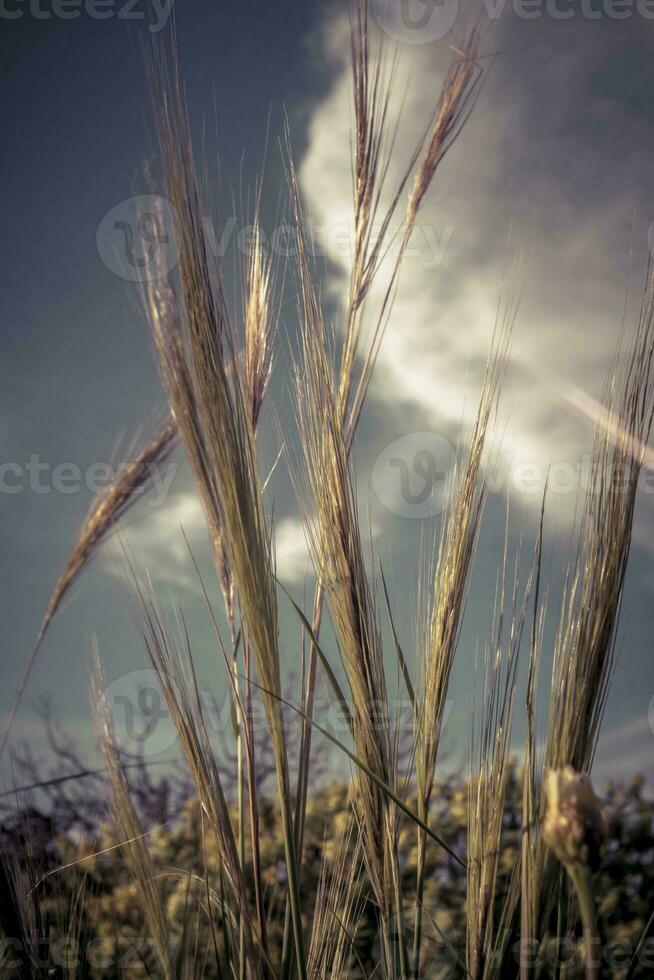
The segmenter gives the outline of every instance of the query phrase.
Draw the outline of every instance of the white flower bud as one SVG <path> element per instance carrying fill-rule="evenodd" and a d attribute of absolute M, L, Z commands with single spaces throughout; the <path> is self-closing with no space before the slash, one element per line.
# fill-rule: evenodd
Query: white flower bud
<path fill-rule="evenodd" d="M 606 829 L 599 802 L 594 792 L 589 776 L 576 772 L 570 765 L 558 770 L 549 770 L 546 775 L 545 788 L 547 808 L 542 828 L 543 839 L 562 863 L 567 866 L 578 862 L 595 870 L 599 862 L 599 852 L 606 835 Z"/>

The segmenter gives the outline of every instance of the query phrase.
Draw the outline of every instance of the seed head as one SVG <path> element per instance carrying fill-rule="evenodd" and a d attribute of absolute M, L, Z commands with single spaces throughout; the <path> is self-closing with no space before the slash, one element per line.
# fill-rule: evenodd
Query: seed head
<path fill-rule="evenodd" d="M 606 836 L 606 829 L 599 802 L 594 792 L 589 775 L 577 772 L 569 765 L 559 769 L 550 769 L 547 773 L 545 785 L 547 808 L 542 830 L 543 839 L 562 863 L 567 866 L 578 863 L 588 865 L 593 871 L 598 866 L 600 848 Z"/>

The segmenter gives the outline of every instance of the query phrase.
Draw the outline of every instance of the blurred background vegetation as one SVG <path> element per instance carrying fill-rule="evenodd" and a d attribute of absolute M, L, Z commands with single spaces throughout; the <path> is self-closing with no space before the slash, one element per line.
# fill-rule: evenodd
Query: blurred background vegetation
<path fill-rule="evenodd" d="M 54 767 L 65 778 L 43 779 L 28 752 L 16 754 L 14 762 L 19 784 L 41 786 L 3 801 L 1 844 L 4 857 L 1 901 L 5 976 L 115 977 L 128 968 L 130 977 L 161 975 L 148 947 L 147 927 L 112 819 L 106 778 L 99 773 L 68 779 L 86 768 L 62 730 L 47 717 L 49 740 L 59 759 Z M 207 916 L 206 876 L 219 891 L 224 886 L 216 843 L 201 811 L 190 780 L 181 767 L 162 771 L 131 759 L 123 768 L 149 845 L 170 929 L 169 942 L 178 975 L 220 978 L 232 932 L 218 914 Z M 599 786 L 609 833 L 596 881 L 605 975 L 624 979 L 654 906 L 654 802 L 643 778 Z M 349 978 L 370 977 L 380 959 L 376 916 L 356 839 L 350 782 L 329 777 L 335 762 L 324 750 L 316 755 L 306 821 L 306 852 L 302 870 L 303 918 L 310 925 L 320 881 L 338 874 L 343 861 L 362 867 L 355 879 L 359 915 L 352 943 Z M 432 841 L 428 853 L 424 907 L 437 912 L 426 924 L 427 941 L 422 977 L 465 977 L 466 876 L 451 858 Z M 284 850 L 270 745 L 262 739 L 258 754 L 260 839 L 270 950 L 282 950 L 286 888 Z M 464 775 L 455 773 L 439 783 L 431 823 L 459 855 L 464 858 L 468 828 L 468 784 Z M 500 905 L 509 887 L 521 839 L 521 773 L 514 759 L 508 786 L 496 900 Z M 554 934 L 537 952 L 537 976 L 557 976 L 584 976 L 581 942 L 557 944 Z M 416 835 L 409 824 L 400 837 L 400 864 L 407 910 L 411 910 L 417 862 Z M 32 936 L 23 935 L 15 912 L 18 880 L 33 887 Z M 650 938 L 642 949 L 636 976 L 654 976 L 654 944 Z M 236 793 L 225 765 L 225 779 L 232 801 Z M 28 949 L 30 962 L 22 960 L 22 949 Z"/>

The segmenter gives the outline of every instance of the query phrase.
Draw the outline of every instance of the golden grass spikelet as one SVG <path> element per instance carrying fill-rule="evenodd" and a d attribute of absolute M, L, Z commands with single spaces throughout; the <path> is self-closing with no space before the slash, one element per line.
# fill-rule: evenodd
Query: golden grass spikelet
<path fill-rule="evenodd" d="M 235 914 L 244 924 L 248 952 L 254 963 L 259 960 L 255 947 L 256 938 L 253 931 L 242 870 L 240 866 L 229 808 L 207 731 L 192 661 L 188 637 L 183 617 L 179 617 L 179 642 L 174 641 L 168 634 L 151 588 L 140 584 L 132 568 L 132 580 L 142 635 L 151 664 L 156 673 L 170 717 L 177 731 L 180 743 L 195 785 L 202 810 L 208 820 L 215 835 L 221 861 L 221 867 L 228 884 Z"/>
<path fill-rule="evenodd" d="M 615 370 L 608 383 L 606 418 L 598 421 L 590 482 L 581 530 L 579 552 L 565 592 L 556 647 L 552 689 L 552 705 L 545 765 L 556 769 L 568 764 L 579 771 L 587 771 L 592 760 L 614 662 L 614 652 L 626 570 L 629 557 L 639 475 L 654 416 L 654 378 L 652 372 L 652 359 L 654 355 L 654 268 L 650 265 L 636 329 L 628 350 L 624 368 Z"/>
<path fill-rule="evenodd" d="M 331 869 L 323 859 L 316 897 L 308 956 L 308 971 L 312 980 L 335 980 L 348 976 L 347 969 L 355 940 L 363 903 L 361 895 L 356 889 L 357 879 L 361 871 L 361 840 L 357 822 L 348 820 L 346 826 L 333 841 L 335 827 L 331 827 L 332 836 L 331 845 Z"/>
<path fill-rule="evenodd" d="M 466 913 L 466 966 L 471 977 L 481 980 L 495 976 L 496 950 L 504 941 L 505 934 L 496 924 L 498 876 L 501 866 L 506 798 L 511 766 L 509 753 L 519 653 L 538 552 L 527 580 L 522 601 L 518 599 L 518 555 L 515 562 L 513 586 L 510 600 L 506 600 L 508 565 L 508 506 L 504 554 L 499 576 L 499 587 L 496 605 L 493 646 L 485 651 L 483 667 L 483 707 L 481 711 L 481 730 L 478 742 L 475 733 L 476 717 L 473 713 L 472 752 L 468 815 Z M 509 604 L 508 637 L 504 637 L 506 626 L 505 609 Z M 515 867 L 517 852 L 511 864 Z"/>
<path fill-rule="evenodd" d="M 74 549 L 52 595 L 41 627 L 37 643 L 41 642 L 53 618 L 71 586 L 94 555 L 97 549 L 122 518 L 133 503 L 141 497 L 151 479 L 153 470 L 163 465 L 174 448 L 177 431 L 173 420 L 168 420 L 140 452 L 128 457 L 119 470 L 117 478 L 93 503 L 78 536 Z"/>
<path fill-rule="evenodd" d="M 438 105 L 422 158 L 419 163 L 407 205 L 407 226 L 412 226 L 436 171 L 463 126 L 474 103 L 474 98 L 481 75 L 477 60 L 480 36 L 479 28 L 475 27 L 469 34 L 461 49 L 459 57 L 454 60 L 447 73 L 442 89 Z"/>
<path fill-rule="evenodd" d="M 146 933 L 150 940 L 161 976 L 168 977 L 173 970 L 172 951 L 169 947 L 169 928 L 164 910 L 163 899 L 145 834 L 132 800 L 116 746 L 110 712 L 105 693 L 106 688 L 96 645 L 95 652 L 95 671 L 92 683 L 92 700 L 95 710 L 99 709 L 101 722 L 101 749 L 108 776 L 111 793 L 111 808 L 116 836 L 124 843 L 121 849 L 123 859 L 137 890 L 140 911 L 144 918 Z"/>
<path fill-rule="evenodd" d="M 256 463 L 255 437 L 232 334 L 219 270 L 210 266 L 202 232 L 202 214 L 185 109 L 174 60 L 171 80 L 160 53 L 155 65 L 155 87 L 159 137 L 168 198 L 174 204 L 175 228 L 179 257 L 180 299 L 177 308 L 179 318 L 169 317 L 164 349 L 164 372 L 168 371 L 169 351 L 184 365 L 184 383 L 190 383 L 192 419 L 180 432 L 190 442 L 203 503 L 210 509 L 212 534 L 219 527 L 230 574 L 239 602 L 255 662 L 273 746 L 282 813 L 297 968 L 302 978 L 306 973 L 291 810 L 287 752 L 280 702 L 281 694 L 277 605 L 271 540 Z M 179 386 L 168 387 L 176 399 Z"/>
<path fill-rule="evenodd" d="M 637 325 L 627 346 L 622 325 L 614 368 L 608 381 L 605 413 L 597 419 L 590 483 L 586 495 L 576 555 L 567 572 L 554 653 L 547 738 L 540 770 L 559 770 L 569 765 L 576 771 L 588 771 L 592 763 L 615 660 L 615 646 L 636 505 L 637 486 L 654 413 L 654 380 L 651 373 L 654 353 L 654 269 L 649 265 Z M 557 897 L 558 881 L 556 863 L 541 837 L 530 826 L 529 837 L 536 840 L 523 849 L 523 923 L 531 939 L 542 936 Z M 536 738 L 532 717 L 530 737 L 526 819 L 543 818 L 545 803 L 533 757 Z M 532 646 L 532 661 L 537 660 L 540 640 Z M 618 367 L 625 347 L 624 367 Z M 530 710 L 532 716 L 534 696 L 532 690 Z"/>
<path fill-rule="evenodd" d="M 338 427 L 342 431 L 347 455 L 351 446 L 392 305 L 401 266 L 418 210 L 444 152 L 422 168 L 420 201 L 415 197 L 407 220 L 398 256 L 384 289 L 384 298 L 378 314 L 372 322 L 365 348 L 362 344 L 365 300 L 380 269 L 383 242 L 424 144 L 424 139 L 418 142 L 387 204 L 382 207 L 387 175 L 394 147 L 398 123 L 390 124 L 389 115 L 395 75 L 395 59 L 388 66 L 383 35 L 379 34 L 372 64 L 368 0 L 359 0 L 351 7 L 351 47 L 354 129 L 352 142 L 353 200 L 355 243 L 344 331 L 345 337 L 340 359 L 336 398 Z M 468 57 L 465 70 L 458 72 L 453 68 L 446 77 L 432 136 L 432 151 L 439 137 L 450 146 L 461 127 L 454 122 L 458 110 L 472 94 L 469 85 L 481 74 L 473 62 L 477 49 L 477 40 L 474 31 L 463 51 Z M 296 260 L 300 295 L 300 320 L 315 330 L 323 329 L 320 307 L 304 245 L 302 208 L 296 174 L 290 151 L 290 139 L 287 127 L 288 176 L 298 249 Z M 306 798 L 312 726 L 304 724 L 298 796 L 299 847 L 301 853 L 303 814 Z M 312 645 L 306 684 L 305 707 L 307 716 L 311 718 L 317 668 L 317 649 Z M 319 579 L 315 592 L 312 627 L 315 636 L 319 633 L 324 583 Z M 355 376 L 358 357 L 363 360 L 357 380 Z"/>
<path fill-rule="evenodd" d="M 482 73 L 477 60 L 480 36 L 478 27 L 471 31 L 445 76 L 433 121 L 429 131 L 416 145 L 379 220 L 378 215 L 395 138 L 396 126 L 389 133 L 389 106 L 395 73 L 394 64 L 386 71 L 384 48 L 380 41 L 375 67 L 371 69 L 368 30 L 368 0 L 361 0 L 352 30 L 355 133 L 354 147 L 355 259 L 352 270 L 339 394 L 339 406 L 344 414 L 352 391 L 350 414 L 346 427 L 346 440 L 349 444 L 354 434 L 387 324 L 391 314 L 400 272 L 418 214 L 442 160 L 457 138 L 472 110 Z M 363 322 L 363 304 L 378 273 L 384 253 L 383 242 L 413 171 L 415 175 L 410 193 L 397 256 L 382 290 L 382 300 L 368 333 L 365 349 L 360 351 Z M 355 359 L 359 352 L 362 356 L 362 366 L 354 385 Z"/>
<path fill-rule="evenodd" d="M 420 667 L 422 675 L 415 706 L 415 756 L 418 814 L 423 821 L 428 822 L 436 765 L 450 677 L 456 653 L 470 570 L 476 545 L 486 492 L 481 467 L 491 416 L 496 404 L 506 365 L 509 342 L 517 308 L 509 302 L 504 308 L 500 305 L 478 409 L 468 449 L 467 459 L 460 475 L 455 472 L 452 483 L 454 496 L 441 525 L 440 540 L 431 597 L 427 596 L 425 606 L 427 612 L 424 630 L 424 652 Z M 418 840 L 417 900 L 414 933 L 414 968 L 419 969 L 423 914 L 422 907 L 427 840 L 421 829 Z"/>
<path fill-rule="evenodd" d="M 273 355 L 272 338 L 277 318 L 273 310 L 272 262 L 263 247 L 258 219 L 254 224 L 253 240 L 248 251 L 244 303 L 244 340 L 245 397 L 249 412 L 251 428 L 256 431 L 261 410 L 271 373 Z"/>
<path fill-rule="evenodd" d="M 308 536 L 318 575 L 324 585 L 352 701 L 352 734 L 357 755 L 386 784 L 393 787 L 396 782 L 381 638 L 375 606 L 368 581 L 346 448 L 339 422 L 332 372 L 321 327 L 304 323 L 302 337 L 302 360 L 296 371 L 296 407 L 302 440 L 306 476 L 315 517 L 309 524 Z M 359 808 L 366 865 L 383 928 L 390 924 L 393 912 L 402 913 L 397 904 L 397 818 L 395 807 L 368 776 L 358 775 Z M 393 955 L 387 943 L 386 957 Z"/>
<path fill-rule="evenodd" d="M 454 473 L 454 495 L 443 522 L 433 585 L 433 594 L 429 609 L 423 669 L 422 694 L 418 710 L 416 733 L 416 764 L 419 777 L 419 792 L 424 803 L 428 802 L 433 784 L 434 771 L 449 679 L 456 651 L 470 569 L 478 535 L 486 489 L 481 467 L 491 416 L 495 407 L 505 369 L 509 342 L 516 308 L 507 310 L 496 329 L 488 361 L 478 410 L 470 440 L 466 463 L 459 475 Z"/>
<path fill-rule="evenodd" d="M 0 743 L 0 758 L 4 751 L 21 701 L 38 653 L 47 631 L 69 590 L 96 553 L 100 546 L 133 504 L 140 499 L 155 469 L 163 465 L 174 448 L 176 433 L 175 421 L 168 420 L 140 452 L 130 454 L 120 468 L 116 480 L 100 495 L 94 500 L 79 533 L 67 563 L 56 584 L 39 631 L 35 645 L 28 661 L 11 709 L 10 715 Z"/>

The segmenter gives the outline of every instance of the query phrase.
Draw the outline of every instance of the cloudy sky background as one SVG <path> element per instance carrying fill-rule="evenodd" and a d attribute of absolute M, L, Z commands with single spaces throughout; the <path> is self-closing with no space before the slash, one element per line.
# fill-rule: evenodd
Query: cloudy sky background
<path fill-rule="evenodd" d="M 470 724 L 471 680 L 476 651 L 487 640 L 509 491 L 511 548 L 534 545 L 541 486 L 527 493 L 519 478 L 525 464 L 565 475 L 590 449 L 592 432 L 579 406 L 600 398 L 626 304 L 628 326 L 635 322 L 648 253 L 653 137 L 650 71 L 654 24 L 636 10 L 620 21 L 598 2 L 544 9 L 530 20 L 509 3 L 489 22 L 483 44 L 485 80 L 473 117 L 440 172 L 415 232 L 355 449 L 357 485 L 364 521 L 385 564 L 404 645 L 410 652 L 416 633 L 415 587 L 424 546 L 436 529 L 403 502 L 397 470 L 387 464 L 391 443 L 411 461 L 417 449 L 434 447 L 445 465 L 465 438 L 475 409 L 502 282 L 522 294 L 493 450 L 498 488 L 489 497 L 452 690 L 448 737 L 453 757 L 465 757 Z M 2 122 L 8 156 L 4 187 L 2 424 L 3 460 L 23 466 L 35 454 L 50 467 L 66 461 L 82 468 L 111 459 L 120 432 L 125 444 L 163 402 L 135 286 L 111 271 L 98 252 L 95 235 L 104 215 L 132 195 L 146 192 L 142 165 L 154 156 L 141 46 L 148 33 L 145 20 L 38 20 L 26 14 L 2 26 Z M 313 228 L 327 316 L 338 329 L 350 260 L 342 238 L 351 220 L 349 45 L 345 3 L 205 5 L 192 0 L 174 11 L 183 73 L 187 83 L 194 135 L 213 177 L 208 205 L 218 237 L 237 220 L 228 242 L 228 279 L 247 211 L 247 192 L 260 168 L 270 113 L 262 218 L 264 230 L 274 236 L 286 196 L 278 140 L 287 110 L 307 213 Z M 110 683 L 145 666 L 123 581 L 122 546 L 117 535 L 77 586 L 44 644 L 15 733 L 40 747 L 40 725 L 33 706 L 48 696 L 58 719 L 90 746 L 94 713 L 87 697 L 91 637 L 96 634 Z M 36 492 L 27 486 L 18 493 L 1 493 L 5 634 L 0 711 L 7 711 L 49 595 L 90 501 L 90 493 Z M 620 651 L 598 763 L 602 776 L 652 770 L 652 731 L 648 717 L 654 686 L 650 631 L 654 551 L 652 495 L 642 490 L 620 637 Z M 153 576 L 164 602 L 176 594 L 187 612 L 203 683 L 220 697 L 225 688 L 208 618 L 180 527 L 184 527 L 208 580 L 211 576 L 201 512 L 184 462 L 177 456 L 165 505 L 143 501 L 127 518 L 126 541 Z M 390 186 L 433 111 L 445 68 L 470 12 L 462 8 L 449 33 L 425 43 L 435 27 L 408 31 L 380 1 L 373 8 L 398 45 L 397 112 L 402 111 Z M 269 487 L 277 518 L 277 558 L 281 576 L 301 595 L 308 565 L 304 537 L 290 480 L 280 464 Z M 576 493 L 552 491 L 548 505 L 546 563 L 553 619 L 573 527 Z M 287 290 L 271 398 L 292 447 L 292 411 L 288 373 L 296 332 L 292 294 Z M 282 601 L 283 654 L 290 674 L 300 672 L 298 623 Z M 278 455 L 278 436 L 269 411 L 261 434 L 261 467 L 266 473 Z M 551 661 L 551 635 L 542 677 Z"/>

